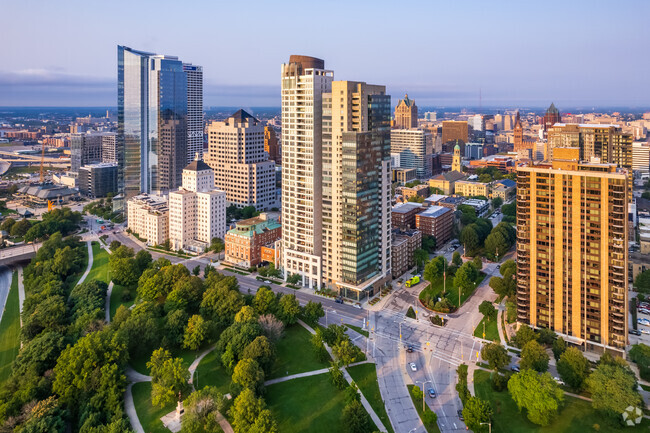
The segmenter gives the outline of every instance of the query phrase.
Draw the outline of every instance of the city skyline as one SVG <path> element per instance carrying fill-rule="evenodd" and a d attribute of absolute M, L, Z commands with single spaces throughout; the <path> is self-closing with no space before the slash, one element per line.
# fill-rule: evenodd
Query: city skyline
<path fill-rule="evenodd" d="M 524 4 L 470 2 L 462 6 L 422 4 L 400 9 L 388 2 L 347 4 L 345 14 L 338 13 L 343 5 L 336 3 L 327 8 L 319 8 L 319 20 L 313 19 L 313 7 L 299 7 L 294 3 L 271 4 L 255 3 L 246 14 L 237 14 L 233 3 L 217 5 L 198 2 L 192 8 L 170 5 L 158 8 L 129 4 L 130 14 L 122 14 L 125 4 L 98 5 L 91 11 L 78 1 L 63 9 L 40 1 L 42 11 L 30 17 L 36 29 L 51 27 L 40 21 L 59 22 L 56 33 L 28 32 L 10 46 L 3 46 L 4 67 L 0 67 L 0 106 L 114 106 L 117 100 L 115 46 L 121 43 L 141 50 L 173 55 L 204 67 L 205 106 L 280 106 L 280 90 L 275 79 L 278 65 L 292 52 L 327 59 L 332 68 L 347 78 L 386 83 L 388 94 L 401 95 L 408 92 L 421 106 L 468 105 L 479 106 L 479 94 L 483 106 L 547 106 L 550 100 L 561 106 L 645 106 L 650 95 L 650 84 L 644 78 L 650 62 L 639 54 L 650 34 L 642 19 L 650 10 L 650 3 L 635 1 L 617 9 L 582 1 L 565 4 L 550 1 L 542 9 Z M 21 20 L 9 20 L 0 31 L 7 41 L 20 32 Z M 7 16 L 25 16 L 33 6 L 16 3 L 5 6 Z M 355 37 L 357 16 L 362 16 L 371 27 L 363 38 Z M 288 19 L 297 33 L 306 37 L 286 39 L 280 29 Z M 399 34 L 405 31 L 417 43 L 401 44 Z M 287 16 L 273 20 L 277 7 L 289 11 Z M 159 28 L 169 28 L 173 22 L 175 31 L 158 32 Z M 119 33 L 110 27 L 116 22 L 120 22 Z M 336 32 L 328 31 L 331 23 L 336 24 Z M 214 20 L 214 12 L 227 19 Z M 358 45 L 345 43 L 357 39 Z M 84 38 L 75 37 L 83 30 Z"/>

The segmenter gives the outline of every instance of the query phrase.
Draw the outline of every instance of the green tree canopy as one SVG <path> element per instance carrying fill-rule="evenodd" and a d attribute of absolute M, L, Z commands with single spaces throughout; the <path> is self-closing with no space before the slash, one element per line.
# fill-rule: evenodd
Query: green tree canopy
<path fill-rule="evenodd" d="M 150 370 L 152 386 L 151 397 L 152 405 L 160 408 L 171 405 L 178 401 L 180 393 L 182 399 L 189 389 L 188 381 L 189 379 L 189 371 L 182 364 L 182 358 L 172 358 L 170 353 L 162 348 L 153 352 L 150 360 L 146 365 Z"/>
<path fill-rule="evenodd" d="M 497 311 L 492 302 L 486 300 L 482 302 L 479 306 L 479 312 L 486 318 L 490 321 L 496 319 L 497 315 Z"/>
<path fill-rule="evenodd" d="M 557 369 L 560 376 L 563 381 L 574 390 L 578 391 L 582 389 L 590 371 L 589 362 L 578 348 L 571 347 L 564 352 L 557 363 Z"/>
<path fill-rule="evenodd" d="M 481 358 L 487 361 L 491 369 L 497 370 L 502 368 L 508 365 L 511 361 L 511 357 L 503 346 L 497 343 L 488 343 L 482 347 L 481 352 Z"/>
<path fill-rule="evenodd" d="M 532 369 L 538 372 L 544 372 L 548 370 L 549 356 L 541 345 L 535 340 L 530 340 L 523 348 L 521 352 L 521 358 L 520 365 L 521 369 Z"/>
<path fill-rule="evenodd" d="M 635 375 L 631 372 L 629 368 L 619 365 L 605 364 L 600 364 L 591 374 L 586 380 L 587 388 L 592 395 L 592 404 L 593 408 L 613 417 L 619 417 L 628 406 L 638 407 L 642 407 L 642 400 L 637 390 L 637 383 Z"/>
<path fill-rule="evenodd" d="M 465 403 L 462 413 L 463 413 L 464 422 L 469 429 L 476 433 L 488 431 L 488 426 L 481 423 L 486 424 L 491 422 L 492 410 L 489 402 L 476 397 L 470 397 Z"/>
<path fill-rule="evenodd" d="M 263 392 L 264 382 L 264 372 L 256 360 L 249 358 L 243 358 L 238 362 L 233 371 L 232 380 L 233 384 L 238 386 L 239 390 L 248 389 L 254 390 L 257 394 L 261 394 Z"/>
<path fill-rule="evenodd" d="M 533 370 L 526 369 L 512 376 L 508 383 L 508 389 L 512 397 L 519 409 L 526 409 L 528 419 L 534 423 L 543 426 L 549 425 L 558 413 L 559 408 L 564 398 L 564 393 L 548 372 L 540 374 Z"/>

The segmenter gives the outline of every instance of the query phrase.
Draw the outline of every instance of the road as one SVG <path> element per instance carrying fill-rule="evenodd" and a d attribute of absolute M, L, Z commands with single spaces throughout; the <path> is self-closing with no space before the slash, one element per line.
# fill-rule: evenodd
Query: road
<path fill-rule="evenodd" d="M 0 323 L 4 312 L 10 289 L 12 277 L 12 271 L 8 267 L 4 266 L 0 266 Z"/>

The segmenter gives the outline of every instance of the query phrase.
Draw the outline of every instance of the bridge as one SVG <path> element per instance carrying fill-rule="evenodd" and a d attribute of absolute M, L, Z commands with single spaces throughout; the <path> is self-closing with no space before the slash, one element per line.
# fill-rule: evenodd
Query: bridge
<path fill-rule="evenodd" d="M 23 261 L 31 260 L 35 255 L 37 250 L 41 247 L 42 243 L 37 243 L 33 244 L 29 244 L 10 247 L 5 248 L 0 250 L 0 265 L 9 265 L 17 263 Z"/>

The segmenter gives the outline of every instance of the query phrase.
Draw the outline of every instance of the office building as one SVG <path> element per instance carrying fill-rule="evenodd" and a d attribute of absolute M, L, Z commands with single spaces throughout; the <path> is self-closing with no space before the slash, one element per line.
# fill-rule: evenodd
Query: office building
<path fill-rule="evenodd" d="M 182 179 L 182 186 L 176 191 L 169 193 L 169 237 L 171 248 L 175 250 L 181 249 L 201 253 L 209 246 L 213 238 L 224 238 L 226 230 L 226 193 L 214 188 L 214 171 L 201 160 L 197 152 L 196 158 L 183 170 Z"/>
<path fill-rule="evenodd" d="M 424 179 L 431 176 L 431 169 L 427 164 L 426 157 L 433 152 L 433 142 L 432 135 L 424 130 L 412 129 L 393 129 L 391 132 L 391 154 L 399 154 L 399 167 L 416 169 L 417 178 Z"/>
<path fill-rule="evenodd" d="M 275 253 L 275 243 L 282 238 L 282 225 L 277 221 L 268 217 L 264 212 L 258 216 L 237 222 L 235 228 L 229 230 L 225 236 L 225 260 L 230 263 L 247 268 L 253 266 L 259 265 L 263 260 L 262 256 L 263 248 L 267 250 L 272 249 Z M 276 259 L 274 254 L 266 259 L 273 257 L 273 261 Z"/>
<path fill-rule="evenodd" d="M 118 125 L 117 144 L 119 165 L 118 180 L 118 188 L 125 193 L 127 199 L 142 193 L 166 193 L 181 186 L 182 172 L 188 161 L 188 80 L 191 80 L 189 94 L 192 95 L 193 128 L 197 127 L 196 121 L 199 93 L 197 86 L 197 74 L 186 71 L 182 62 L 176 57 L 138 51 L 124 46 L 118 46 Z M 192 134 L 198 133 L 194 129 Z"/>
<path fill-rule="evenodd" d="M 632 159 L 632 169 L 636 172 L 638 172 L 640 177 L 644 179 L 650 177 L 650 143 L 646 142 L 633 142 L 632 147 L 633 152 Z"/>
<path fill-rule="evenodd" d="M 391 251 L 391 272 L 393 279 L 400 277 L 415 266 L 414 254 L 415 250 L 420 249 L 422 245 L 422 234 L 417 230 L 407 230 L 403 231 L 398 229 L 392 230 Z"/>
<path fill-rule="evenodd" d="M 431 206 L 415 216 L 416 222 L 416 228 L 424 235 L 435 237 L 437 245 L 442 245 L 448 241 L 451 237 L 453 228 L 454 214 L 452 210 L 446 207 L 440 206 Z"/>
<path fill-rule="evenodd" d="M 187 159 L 186 164 L 190 164 L 194 159 L 197 154 L 203 159 L 204 128 L 203 127 L 203 71 L 201 66 L 184 63 L 183 66 L 187 81 Z"/>
<path fill-rule="evenodd" d="M 563 336 L 568 343 L 582 345 L 591 350 L 613 349 L 623 352 L 627 343 L 628 311 L 628 263 L 628 205 L 627 172 L 613 164 L 578 163 L 578 151 L 562 153 L 563 160 L 555 159 L 550 166 L 522 166 L 517 168 L 517 316 L 519 322 L 527 323 L 537 328 L 548 328 Z"/>
<path fill-rule="evenodd" d="M 333 81 L 331 93 L 323 93 L 322 201 L 322 262 L 323 284 L 339 292 L 342 296 L 359 301 L 378 292 L 390 279 L 390 203 L 391 199 L 390 142 L 390 96 L 386 95 L 384 86 L 370 85 L 362 82 Z"/>
<path fill-rule="evenodd" d="M 468 121 L 442 121 L 442 137 L 443 151 L 450 151 L 455 144 L 461 145 L 461 153 L 464 153 L 464 147 L 468 140 Z"/>
<path fill-rule="evenodd" d="M 264 148 L 265 142 L 265 128 L 259 120 L 243 110 L 239 110 L 224 121 L 214 121 L 208 127 L 208 155 L 207 164 L 214 169 L 214 185 L 218 189 L 226 192 L 228 205 L 234 205 L 238 207 L 254 206 L 259 211 L 269 210 L 276 206 L 275 167 L 274 161 L 269 160 Z"/>
<path fill-rule="evenodd" d="M 277 166 L 281 165 L 281 151 L 277 135 L 275 131 L 272 126 L 268 125 L 264 127 L 264 149 L 267 153 L 270 160 L 274 161 Z"/>
<path fill-rule="evenodd" d="M 399 101 L 395 109 L 395 122 L 394 127 L 398 129 L 403 129 L 418 128 L 418 109 L 414 101 L 409 99 L 407 93 L 404 98 Z"/>
<path fill-rule="evenodd" d="M 80 167 L 86 165 L 98 163 L 102 162 L 102 150 L 104 133 L 90 132 L 86 133 L 71 134 L 70 139 L 70 148 L 71 172 L 78 172 Z"/>
<path fill-rule="evenodd" d="M 437 112 L 425 112 L 424 117 L 426 121 L 436 121 L 437 119 Z"/>
<path fill-rule="evenodd" d="M 105 133 L 102 137 L 101 161 L 105 163 L 113 163 L 118 164 L 117 137 L 116 133 Z"/>
<path fill-rule="evenodd" d="M 127 215 L 128 229 L 149 245 L 160 245 L 169 239 L 169 210 L 167 200 L 164 196 L 151 195 L 144 193 L 131 198 L 127 202 Z"/>
<path fill-rule="evenodd" d="M 465 147 L 465 155 L 464 153 L 465 158 L 469 160 L 480 159 L 484 156 L 484 149 L 485 145 L 482 143 L 467 143 Z"/>
<path fill-rule="evenodd" d="M 552 127 L 557 123 L 561 123 L 561 115 L 559 111 L 555 106 L 553 102 L 547 110 L 546 110 L 545 114 L 542 119 L 542 129 L 545 135 L 551 127 Z"/>
<path fill-rule="evenodd" d="M 334 73 L 325 69 L 324 61 L 313 57 L 292 55 L 288 63 L 282 65 L 281 73 L 282 141 L 282 183 L 283 267 L 286 274 L 298 274 L 302 276 L 302 284 L 312 288 L 321 289 L 322 215 L 322 127 L 323 93 L 330 93 Z"/>
<path fill-rule="evenodd" d="M 455 194 L 467 197 L 480 196 L 489 197 L 491 192 L 490 184 L 486 183 L 471 181 L 457 181 L 454 185 Z"/>
<path fill-rule="evenodd" d="M 78 176 L 77 183 L 80 193 L 85 196 L 92 198 L 106 197 L 109 193 L 115 194 L 117 190 L 117 174 L 118 168 L 116 163 L 98 163 L 80 167 L 78 171 Z"/>
<path fill-rule="evenodd" d="M 417 173 L 416 169 L 411 169 L 396 167 L 392 167 L 392 182 L 396 182 L 400 184 L 400 185 L 404 185 L 408 183 L 417 179 Z"/>

